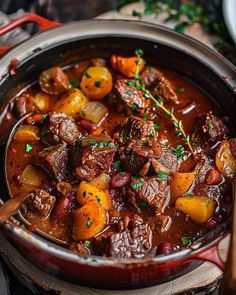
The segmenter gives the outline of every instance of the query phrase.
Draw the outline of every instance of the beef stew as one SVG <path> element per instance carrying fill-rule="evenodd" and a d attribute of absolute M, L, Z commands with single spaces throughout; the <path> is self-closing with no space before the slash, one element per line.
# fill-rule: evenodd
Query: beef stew
<path fill-rule="evenodd" d="M 93 254 L 118 258 L 138 258 L 166 254 L 190 246 L 192 242 L 218 223 L 229 216 L 231 208 L 230 202 L 224 202 L 231 194 L 231 178 L 236 174 L 235 139 L 230 139 L 234 134 L 227 126 L 219 110 L 210 97 L 194 84 L 177 73 L 157 66 L 145 64 L 141 50 L 136 50 L 136 56 L 130 57 L 112 55 L 110 60 L 94 59 L 63 69 L 56 67 L 41 73 L 38 85 L 29 88 L 15 100 L 15 111 L 20 116 L 31 113 L 17 130 L 9 147 L 7 158 L 7 175 L 13 197 L 20 193 L 29 194 L 21 210 L 25 218 L 36 227 L 59 239 L 66 241 L 71 249 L 78 251 L 79 255 Z"/>

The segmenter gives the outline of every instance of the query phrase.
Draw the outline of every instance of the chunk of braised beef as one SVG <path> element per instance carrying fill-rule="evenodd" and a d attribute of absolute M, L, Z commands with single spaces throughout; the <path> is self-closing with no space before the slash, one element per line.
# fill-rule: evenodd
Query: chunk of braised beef
<path fill-rule="evenodd" d="M 138 215 L 134 215 L 129 221 L 127 228 L 123 232 L 114 233 L 108 238 L 109 244 L 109 251 L 108 256 L 112 256 L 112 257 L 120 259 L 139 258 L 143 258 L 148 255 L 151 250 L 152 246 L 152 231 L 149 225 Z"/>
<path fill-rule="evenodd" d="M 146 121 L 138 117 L 134 116 L 131 117 L 127 118 L 125 121 L 118 129 L 113 135 L 114 139 L 120 144 L 124 144 L 128 141 L 132 139 L 137 140 L 141 140 L 145 141 L 149 139 L 150 138 L 156 138 L 155 133 L 154 127 L 151 121 Z"/>
<path fill-rule="evenodd" d="M 195 180 L 195 184 L 204 183 L 206 178 L 206 174 L 209 173 L 207 172 L 213 168 L 214 168 L 214 160 L 203 153 L 197 153 L 199 154 L 195 154 L 195 159 L 196 163 L 195 170 L 196 175 Z"/>
<path fill-rule="evenodd" d="M 195 124 L 194 131 L 192 138 L 192 140 L 197 142 L 198 144 L 211 147 L 212 146 L 218 142 L 226 139 L 228 135 L 229 131 L 225 124 L 224 124 L 223 120 L 213 115 L 211 111 L 207 113 L 198 117 Z"/>
<path fill-rule="evenodd" d="M 168 231 L 172 223 L 172 218 L 168 215 L 166 215 L 161 213 L 154 216 L 148 218 L 148 221 L 150 225 L 152 230 L 158 234 Z"/>
<path fill-rule="evenodd" d="M 163 213 L 170 200 L 170 188 L 167 182 L 162 180 L 154 175 L 153 177 L 133 178 L 130 184 L 127 188 L 126 194 L 126 198 L 129 204 L 131 204 L 136 210 L 140 212 L 146 209 L 152 209 L 156 214 Z"/>
<path fill-rule="evenodd" d="M 176 93 L 172 84 L 165 76 L 161 71 L 155 68 L 151 67 L 146 67 L 142 73 L 142 78 L 147 88 L 149 88 L 153 87 L 153 92 L 167 100 L 168 100 L 172 101 L 176 103 L 178 102 L 178 98 Z"/>
<path fill-rule="evenodd" d="M 178 171 L 179 167 L 179 163 L 177 158 L 174 154 L 173 151 L 169 145 L 165 145 L 161 144 L 161 155 L 159 159 L 158 160 L 154 158 L 152 161 L 152 166 L 156 173 L 163 172 L 167 173 L 168 174 L 172 172 Z"/>
<path fill-rule="evenodd" d="M 117 148 L 112 139 L 109 135 L 102 134 L 97 136 L 91 135 L 86 137 L 75 145 L 72 150 L 72 158 L 74 168 L 76 168 L 76 175 L 79 179 L 90 181 L 100 174 L 103 173 L 109 173 L 111 166 L 113 162 L 115 153 Z"/>
<path fill-rule="evenodd" d="M 130 140 L 125 146 L 121 147 L 119 147 L 118 152 L 119 157 L 122 162 L 122 165 L 127 171 L 132 172 L 137 174 L 143 167 L 146 163 L 152 159 L 159 159 L 161 155 L 162 151 L 161 146 L 160 144 L 154 141 L 148 140 L 144 142 L 145 141 L 139 140 Z"/>
<path fill-rule="evenodd" d="M 41 133 L 41 140 L 45 143 L 50 145 L 54 145 L 60 143 L 74 144 L 82 135 L 78 129 L 73 119 L 64 113 L 50 112 L 47 117 Z"/>
<path fill-rule="evenodd" d="M 39 217 L 43 219 L 46 219 L 49 215 L 56 202 L 56 197 L 52 195 L 49 194 L 49 193 L 42 189 L 36 189 L 35 191 L 31 192 L 27 198 L 22 206 L 23 210 L 25 214 L 32 213 Z"/>
<path fill-rule="evenodd" d="M 134 112 L 138 112 L 140 113 L 144 111 L 147 107 L 149 102 L 148 101 L 144 96 L 142 91 L 138 90 L 135 86 L 129 86 L 130 80 L 122 79 L 118 79 L 115 84 L 115 88 L 116 94 L 118 98 L 118 103 L 119 109 L 121 112 L 124 108 L 126 110 L 128 114 L 132 114 Z"/>
<path fill-rule="evenodd" d="M 60 144 L 58 145 L 45 148 L 40 152 L 34 156 L 33 160 L 36 165 L 40 165 L 43 169 L 49 173 L 52 178 L 59 182 L 62 181 L 66 181 L 68 177 L 67 178 L 68 150 L 66 144 Z"/>

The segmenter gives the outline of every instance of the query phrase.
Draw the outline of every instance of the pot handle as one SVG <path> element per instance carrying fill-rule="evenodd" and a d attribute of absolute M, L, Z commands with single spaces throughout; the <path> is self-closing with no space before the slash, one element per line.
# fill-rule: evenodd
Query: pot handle
<path fill-rule="evenodd" d="M 28 14 L 23 14 L 25 15 L 19 17 L 12 20 L 8 23 L 0 27 L 0 36 L 9 32 L 14 29 L 23 25 L 24 24 L 31 22 L 35 23 L 39 25 L 39 31 L 41 32 L 51 28 L 57 27 L 58 26 L 62 24 L 58 22 L 51 21 L 47 19 L 35 14 L 30 13 Z M 9 48 L 0 48 L 0 55 L 4 54 Z"/>
<path fill-rule="evenodd" d="M 193 259 L 206 261 L 214 264 L 219 267 L 220 270 L 224 271 L 225 269 L 225 263 L 222 259 L 219 254 L 219 245 L 222 240 L 222 239 L 226 237 L 226 235 L 225 234 L 222 238 L 208 248 L 198 253 L 193 256 Z"/>

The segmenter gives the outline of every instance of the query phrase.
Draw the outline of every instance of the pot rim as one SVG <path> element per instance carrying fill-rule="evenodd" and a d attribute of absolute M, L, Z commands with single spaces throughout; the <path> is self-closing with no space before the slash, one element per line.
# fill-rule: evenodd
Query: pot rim
<path fill-rule="evenodd" d="M 232 79 L 224 79 L 227 77 L 234 77 L 236 73 L 236 68 L 227 60 L 217 52 L 196 40 L 188 36 L 176 32 L 163 26 L 149 23 L 130 20 L 107 20 L 98 19 L 94 20 L 77 21 L 60 26 L 35 35 L 31 38 L 19 44 L 4 55 L 0 60 L 0 86 L 9 78 L 8 67 L 13 57 L 20 61 L 20 65 L 45 50 L 74 40 L 107 37 L 124 37 L 151 41 L 167 45 L 185 53 L 201 62 L 220 77 L 229 88 L 235 92 L 236 86 L 236 80 Z M 92 256 L 80 257 L 70 250 L 66 249 L 30 232 L 26 229 L 22 227 L 16 226 L 17 220 L 12 217 L 12 222 L 4 224 L 5 229 L 17 238 L 46 253 L 71 261 L 94 266 L 109 266 L 122 268 L 134 265 L 143 265 L 158 264 L 190 258 L 219 242 L 225 235 L 228 232 L 226 222 L 220 233 L 206 244 L 201 243 L 204 238 L 193 243 L 191 247 L 168 255 L 141 259 L 134 259 L 120 260 L 108 257 Z M 153 50 L 158 50 L 158 45 Z"/>

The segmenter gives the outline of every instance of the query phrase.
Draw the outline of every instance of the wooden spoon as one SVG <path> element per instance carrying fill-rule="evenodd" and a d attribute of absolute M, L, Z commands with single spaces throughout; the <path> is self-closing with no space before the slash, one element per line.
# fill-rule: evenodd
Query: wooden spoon
<path fill-rule="evenodd" d="M 19 208 L 20 208 L 22 204 L 28 196 L 28 194 L 20 194 L 16 196 L 15 197 L 10 199 L 3 204 L 0 208 L 0 223 L 2 223 L 8 220 L 8 218 L 15 214 Z"/>
<path fill-rule="evenodd" d="M 228 255 L 226 266 L 224 273 L 223 286 L 222 284 L 221 294 L 228 295 L 235 295 L 236 293 L 236 175 L 233 180 L 233 200 L 232 215 L 232 219 L 231 238 L 230 245 Z"/>

